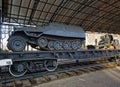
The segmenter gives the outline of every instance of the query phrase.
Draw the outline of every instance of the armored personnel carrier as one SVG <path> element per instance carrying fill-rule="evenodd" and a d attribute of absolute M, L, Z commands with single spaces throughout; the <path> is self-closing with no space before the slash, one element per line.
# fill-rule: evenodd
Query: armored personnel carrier
<path fill-rule="evenodd" d="M 8 49 L 14 51 L 18 52 L 20 51 L 24 51 L 27 44 L 34 48 L 41 50 L 48 50 L 46 51 L 55 50 L 77 50 L 82 48 L 82 47 L 85 43 L 85 33 L 81 27 L 80 27 L 69 25 L 62 24 L 50 23 L 49 25 L 36 27 L 23 27 L 19 26 L 18 28 L 18 26 L 14 27 L 14 30 L 10 36 L 9 36 L 7 45 Z"/>

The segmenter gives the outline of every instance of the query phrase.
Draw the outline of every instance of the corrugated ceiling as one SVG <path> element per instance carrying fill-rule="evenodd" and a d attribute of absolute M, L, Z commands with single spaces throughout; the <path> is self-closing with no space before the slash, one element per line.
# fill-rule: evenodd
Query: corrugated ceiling
<path fill-rule="evenodd" d="M 2 4 L 3 14 L 3 22 L 16 23 L 27 25 L 43 25 L 52 22 L 62 23 L 74 25 L 81 26 L 87 31 L 105 32 L 112 33 L 119 33 L 120 31 L 120 0 L 3 0 Z"/>

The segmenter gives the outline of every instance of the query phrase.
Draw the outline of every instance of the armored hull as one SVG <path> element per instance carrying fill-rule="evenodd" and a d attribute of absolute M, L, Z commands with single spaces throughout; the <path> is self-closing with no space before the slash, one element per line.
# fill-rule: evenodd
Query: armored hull
<path fill-rule="evenodd" d="M 62 24 L 50 23 L 49 25 L 36 27 L 14 27 L 14 30 L 8 39 L 8 43 L 7 46 L 9 50 L 16 51 L 23 51 L 25 48 L 27 44 L 34 48 L 41 50 L 76 50 L 81 49 L 85 42 L 85 33 L 81 27 L 74 26 Z"/>

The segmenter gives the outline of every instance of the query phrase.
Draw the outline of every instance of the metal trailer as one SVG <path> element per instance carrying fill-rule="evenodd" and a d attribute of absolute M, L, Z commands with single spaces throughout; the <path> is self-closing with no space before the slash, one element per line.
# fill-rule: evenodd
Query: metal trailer
<path fill-rule="evenodd" d="M 28 71 L 32 71 L 30 72 L 37 70 L 38 70 L 44 67 L 46 70 L 50 71 L 54 71 L 57 67 L 58 63 L 57 62 L 58 59 L 66 59 L 75 60 L 84 61 L 82 60 L 92 61 L 104 58 L 108 59 L 112 57 L 118 57 L 120 53 L 120 50 L 99 50 L 93 49 L 95 50 L 88 50 L 72 51 L 48 51 L 26 52 L 0 52 L 0 67 L 1 65 L 0 69 L 2 73 L 5 70 L 3 69 L 8 69 L 9 73 L 12 75 L 16 77 L 22 76 Z"/>

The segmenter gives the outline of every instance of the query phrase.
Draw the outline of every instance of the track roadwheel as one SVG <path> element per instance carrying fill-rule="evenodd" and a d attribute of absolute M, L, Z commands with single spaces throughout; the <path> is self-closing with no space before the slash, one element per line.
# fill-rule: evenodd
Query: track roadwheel
<path fill-rule="evenodd" d="M 48 42 L 49 41 L 45 38 L 40 38 L 39 37 L 38 42 L 39 47 L 42 47 L 43 48 L 47 46 Z"/>
<path fill-rule="evenodd" d="M 45 69 L 49 71 L 55 71 L 56 70 L 58 65 L 57 60 L 45 60 L 44 63 Z"/>
<path fill-rule="evenodd" d="M 49 40 L 48 45 L 49 50 L 54 50 L 54 41 L 50 41 Z"/>
<path fill-rule="evenodd" d="M 54 44 L 54 49 L 57 50 L 63 50 L 62 43 L 61 41 L 55 41 Z"/>
<path fill-rule="evenodd" d="M 81 48 L 82 45 L 80 41 L 73 41 L 72 44 L 72 49 L 76 50 L 80 48 Z"/>
<path fill-rule="evenodd" d="M 7 45 L 9 50 L 11 50 L 15 52 L 19 52 L 24 50 L 26 45 L 26 42 L 24 38 L 20 36 L 13 36 L 9 38 L 8 43 Z"/>
<path fill-rule="evenodd" d="M 71 42 L 69 41 L 64 41 L 63 46 L 64 50 L 71 50 Z"/>
<path fill-rule="evenodd" d="M 27 64 L 22 62 L 20 63 L 17 62 L 13 64 L 14 65 L 9 66 L 9 72 L 12 76 L 17 77 L 23 76 L 27 71 L 27 67 L 26 69 L 27 65 Z"/>

